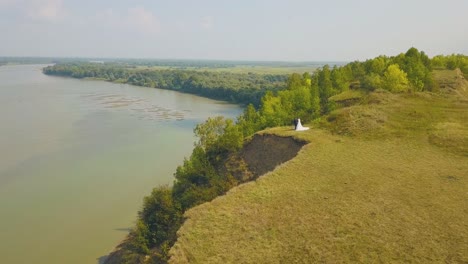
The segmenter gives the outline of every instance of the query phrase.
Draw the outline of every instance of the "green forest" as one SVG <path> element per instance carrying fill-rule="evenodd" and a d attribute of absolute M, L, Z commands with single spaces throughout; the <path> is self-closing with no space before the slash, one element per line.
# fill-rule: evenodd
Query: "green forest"
<path fill-rule="evenodd" d="M 201 71 L 178 69 L 163 69 L 139 68 L 134 65 L 130 65 L 118 63 L 80 63 L 65 63 L 47 67 L 42 70 L 45 74 L 71 77 L 78 78 L 94 78 L 113 82 L 124 83 L 135 85 L 172 90 L 199 95 L 210 98 L 243 104 L 247 104 L 251 103 L 258 106 L 263 95 L 268 91 L 277 91 L 283 89 L 288 76 L 284 75 L 245 73 Z"/>
<path fill-rule="evenodd" d="M 254 79 L 260 78 L 256 86 L 242 86 L 246 81 L 236 81 L 236 88 L 231 95 L 220 93 L 219 99 L 229 100 L 233 98 L 242 98 L 241 103 L 250 103 L 236 121 L 220 117 L 209 118 L 205 123 L 197 125 L 194 132 L 198 139 L 191 155 L 176 169 L 173 187 L 165 186 L 157 187 L 145 198 L 135 226 L 124 243 L 119 246 L 120 259 L 124 263 L 141 263 L 148 255 L 152 263 L 165 263 L 168 259 L 168 252 L 176 239 L 176 232 L 184 221 L 183 215 L 186 210 L 221 195 L 243 181 L 234 177 L 224 165 L 229 157 L 241 149 L 245 141 L 256 132 L 269 127 L 291 125 L 294 118 L 301 118 L 307 124 L 343 106 L 335 99 L 339 95 L 341 101 L 351 97 L 356 92 L 365 93 L 379 89 L 394 93 L 439 92 L 439 85 L 433 78 L 432 69 L 452 69 L 459 68 L 466 76 L 468 72 L 468 57 L 461 55 L 437 56 L 431 59 L 423 52 L 411 47 L 407 52 L 391 57 L 381 56 L 361 62 L 355 61 L 340 67 L 331 67 L 327 65 L 311 73 L 293 74 L 286 79 L 279 76 L 246 76 L 251 84 Z M 89 64 L 77 65 L 66 64 L 45 68 L 46 73 L 80 77 L 103 77 L 107 80 L 127 78 L 129 83 L 145 84 L 153 82 L 176 85 L 175 90 L 185 89 L 181 81 L 173 76 L 184 76 L 184 80 L 193 79 L 192 72 L 173 72 L 169 71 L 130 74 L 128 70 L 104 66 L 94 66 Z M 206 74 L 205 79 L 226 77 L 225 83 L 229 83 L 242 76 L 226 74 L 216 75 Z M 260 93 L 241 93 L 243 89 L 263 91 Z M 166 75 L 168 79 L 153 79 L 149 76 L 161 78 Z M 235 97 L 236 93 L 242 94 L 246 97 Z M 264 93 L 258 102 L 257 96 Z M 200 91 L 206 86 L 199 86 Z"/>

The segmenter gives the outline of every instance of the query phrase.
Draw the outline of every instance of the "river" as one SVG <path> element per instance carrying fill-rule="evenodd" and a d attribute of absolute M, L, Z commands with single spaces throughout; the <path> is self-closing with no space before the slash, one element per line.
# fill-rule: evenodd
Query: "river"
<path fill-rule="evenodd" d="M 193 127 L 210 116 L 221 115 L 235 118 L 241 111 L 241 107 L 178 92 L 97 81 L 46 76 L 40 71 L 44 65 L 0 66 L 0 263 L 19 264 L 25 263 L 48 264 L 71 264 L 96 263 L 124 238 L 133 225 L 144 196 L 148 194 L 154 186 L 172 183 L 174 170 L 191 152 L 194 140 Z"/>

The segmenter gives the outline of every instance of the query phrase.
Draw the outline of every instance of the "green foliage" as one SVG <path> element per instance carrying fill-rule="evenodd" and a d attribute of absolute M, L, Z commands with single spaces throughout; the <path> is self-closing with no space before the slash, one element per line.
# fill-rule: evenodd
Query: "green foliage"
<path fill-rule="evenodd" d="M 331 110 L 328 103 L 328 98 L 332 96 L 336 93 L 336 91 L 333 87 L 333 84 L 332 77 L 330 69 L 328 65 L 325 65 L 320 71 L 320 69 L 316 72 L 317 76 L 319 91 L 319 95 L 321 108 L 323 113 L 327 113 Z"/>
<path fill-rule="evenodd" d="M 403 71 L 401 70 L 397 64 L 393 64 L 389 66 L 384 74 L 382 81 L 382 88 L 393 92 L 403 92 L 408 90 L 408 83 L 407 74 Z"/>
<path fill-rule="evenodd" d="M 210 163 L 210 158 L 206 152 L 200 147 L 195 147 L 195 148 L 190 158 L 185 160 L 183 165 L 178 167 L 175 174 L 176 179 L 173 190 L 174 197 L 180 202 L 183 210 L 184 210 L 204 202 L 209 201 L 221 194 L 222 194 L 236 184 L 235 180 L 229 175 L 223 175 L 217 172 L 212 163 Z"/>
<path fill-rule="evenodd" d="M 217 143 L 216 150 L 213 150 L 214 153 L 221 153 L 234 152 L 238 150 L 242 147 L 244 138 L 243 133 L 240 127 L 234 124 L 233 120 L 229 119 L 226 119 L 224 125 L 224 132 L 219 138 Z"/>
<path fill-rule="evenodd" d="M 261 107 L 259 111 L 260 111 L 260 122 L 262 127 L 273 127 L 281 125 L 287 120 L 287 116 L 281 103 L 281 98 L 277 96 L 273 95 L 274 94 L 268 91 L 262 99 Z"/>
<path fill-rule="evenodd" d="M 366 72 L 371 74 L 382 75 L 386 69 L 388 65 L 388 58 L 384 56 L 380 56 L 373 59 L 365 61 L 364 64 L 365 69 L 366 67 Z"/>
<path fill-rule="evenodd" d="M 260 130 L 260 125 L 259 114 L 256 110 L 254 106 L 250 103 L 244 110 L 243 114 L 238 117 L 237 124 L 242 132 L 244 137 L 244 138 L 253 135 L 256 131 Z"/>
<path fill-rule="evenodd" d="M 311 79 L 312 77 L 309 72 L 304 72 L 302 76 L 302 85 L 305 86 L 310 86 L 312 81 Z"/>
<path fill-rule="evenodd" d="M 288 120 L 294 119 L 294 117 L 303 117 L 304 121 L 309 121 L 310 119 L 311 109 L 310 109 L 312 101 L 310 88 L 305 86 L 301 86 L 293 90 L 287 91 L 281 91 L 278 93 L 281 98 L 282 96 L 283 104 L 290 106 L 285 109 L 289 115 L 287 116 Z"/>
<path fill-rule="evenodd" d="M 412 47 L 406 53 L 402 53 L 394 57 L 381 56 L 361 62 L 355 61 L 341 67 L 335 67 L 331 70 L 328 64 L 311 75 L 307 73 L 301 77 L 298 73 L 291 75 L 286 90 L 266 93 L 262 99 L 258 114 L 255 119 L 255 128 L 271 127 L 290 124 L 293 119 L 298 117 L 307 122 L 325 113 L 329 113 L 337 107 L 334 100 L 330 102 L 329 98 L 350 89 L 350 83 L 356 84 L 365 90 L 370 91 L 382 88 L 392 92 L 417 91 L 438 91 L 438 84 L 434 80 L 431 73 L 432 63 L 426 54 Z"/>
<path fill-rule="evenodd" d="M 430 60 L 424 52 L 420 52 L 415 48 L 410 48 L 405 54 L 404 56 L 400 56 L 397 62 L 401 69 L 406 72 L 408 80 L 412 90 L 417 91 L 432 90 L 432 88 L 425 85 L 432 85 L 431 77 L 432 78 L 431 70 L 432 71 Z"/>
<path fill-rule="evenodd" d="M 301 75 L 296 73 L 294 73 L 288 77 L 287 85 L 288 89 L 294 89 L 296 87 L 300 87 L 303 83 L 303 79 Z"/>
<path fill-rule="evenodd" d="M 378 74 L 374 73 L 370 73 L 370 74 L 365 76 L 361 82 L 361 87 L 365 89 L 365 90 L 372 91 L 377 89 L 382 88 L 382 77 Z"/>
<path fill-rule="evenodd" d="M 168 259 L 168 247 L 176 241 L 176 232 L 182 223 L 182 211 L 180 206 L 177 201 L 173 199 L 172 193 L 172 189 L 166 186 L 162 186 L 153 189 L 152 193 L 148 196 L 144 198 L 143 208 L 139 213 L 135 228 L 130 233 L 127 239 L 122 246 L 122 255 L 119 263 L 143 263 L 146 255 L 152 254 L 152 263 L 166 263 Z"/>
<path fill-rule="evenodd" d="M 434 81 L 431 73 L 432 69 L 432 62 L 426 54 L 417 50 L 416 48 L 411 48 L 406 52 L 393 57 L 380 56 L 373 59 L 369 59 L 362 63 L 358 62 L 353 62 L 343 67 L 343 69 L 350 68 L 354 79 L 359 81 L 360 87 L 369 90 L 374 90 L 380 88 L 384 88 L 390 90 L 395 90 L 388 87 L 389 83 L 389 79 L 387 77 L 386 87 L 383 87 L 384 75 L 388 70 L 389 65 L 398 65 L 400 69 L 406 73 L 406 77 L 408 80 L 408 89 L 415 91 L 437 91 L 437 83 Z M 402 87 L 397 87 L 396 90 L 402 89 Z"/>
<path fill-rule="evenodd" d="M 363 63 L 362 63 L 358 61 L 353 61 L 355 62 L 352 62 L 347 65 L 350 69 L 351 74 L 351 78 L 355 80 L 361 80 L 367 73 Z"/>
<path fill-rule="evenodd" d="M 326 105 L 327 102 L 329 97 L 333 95 L 333 86 L 331 78 L 331 73 L 328 65 L 325 65 L 322 69 L 317 72 L 318 76 L 318 84 L 320 88 L 319 90 L 320 94 L 320 98 L 322 105 Z"/>
<path fill-rule="evenodd" d="M 295 82 L 291 82 L 287 90 L 279 91 L 276 96 L 272 93 L 268 93 L 263 97 L 261 106 L 259 112 L 260 119 L 259 123 L 261 123 L 255 127 L 262 128 L 291 124 L 293 119 L 300 118 L 305 122 L 307 122 L 318 116 L 320 111 L 320 93 L 316 76 L 315 75 L 304 74 L 303 76 L 297 75 L 295 76 L 296 80 Z"/>
<path fill-rule="evenodd" d="M 310 91 L 311 95 L 311 102 L 310 111 L 312 114 L 312 118 L 314 118 L 318 117 L 321 111 L 320 98 L 320 89 L 318 81 L 318 77 L 317 74 L 314 74 L 311 79 Z"/>
<path fill-rule="evenodd" d="M 435 92 L 439 92 L 440 89 L 439 84 L 440 83 L 436 82 L 432 74 L 431 74 L 425 79 L 424 86 L 427 90 L 428 91 Z"/>
<path fill-rule="evenodd" d="M 175 234 L 182 221 L 182 214 L 181 209 L 177 201 L 174 200 L 172 196 L 172 190 L 166 186 L 162 186 L 153 189 L 152 193 L 148 196 L 144 198 L 143 207 L 142 211 L 139 212 L 139 216 L 142 222 L 143 223 L 138 223 L 137 228 L 142 235 L 145 236 L 148 242 L 148 247 L 152 247 L 159 246 L 166 241 L 175 241 L 176 237 Z"/>
<path fill-rule="evenodd" d="M 331 72 L 331 77 L 332 85 L 337 92 L 343 92 L 349 89 L 349 83 L 347 82 L 345 74 L 342 68 L 338 68 L 335 66 Z"/>
<path fill-rule="evenodd" d="M 136 227 L 131 231 L 129 235 L 130 239 L 129 238 L 129 243 L 126 244 L 126 249 L 137 253 L 145 255 L 149 253 L 149 247 L 150 243 L 149 242 L 150 232 L 147 226 L 143 220 L 139 219 L 138 218 L 136 225 Z"/>
<path fill-rule="evenodd" d="M 173 195 L 180 203 L 183 210 L 185 210 L 196 205 L 210 200 L 224 193 L 238 183 L 233 177 L 219 172 L 216 168 L 221 166 L 227 154 L 239 150 L 243 143 L 244 136 L 240 125 L 236 125 L 232 120 L 221 117 L 209 118 L 205 123 L 197 125 L 194 132 L 199 139 L 189 159 L 185 159 L 183 165 L 178 167 L 175 174 L 176 179 L 173 189 Z"/>
<path fill-rule="evenodd" d="M 169 255 L 169 251 L 172 245 L 172 243 L 170 243 L 167 241 L 165 241 L 160 247 L 159 245 L 158 251 L 150 257 L 150 260 L 144 263 L 159 264 L 166 264 L 168 261 L 170 256 Z"/>
<path fill-rule="evenodd" d="M 435 67 L 442 69 L 448 69 L 453 70 L 459 68 L 467 77 L 468 73 L 468 56 L 460 54 L 451 54 L 453 55 L 443 56 L 444 55 L 435 56 L 431 61 L 432 65 Z"/>
<path fill-rule="evenodd" d="M 198 125 L 196 127 L 194 130 L 195 135 L 199 138 L 199 141 L 195 144 L 205 150 L 208 153 L 212 153 L 218 155 L 231 151 L 235 151 L 239 149 L 242 145 L 243 141 L 243 135 L 241 130 L 234 123 L 231 119 L 227 119 L 221 116 L 212 118 L 208 118 L 206 122 Z"/>
<path fill-rule="evenodd" d="M 194 132 L 199 139 L 196 145 L 200 147 L 205 150 L 208 150 L 214 148 L 216 143 L 218 139 L 223 133 L 225 129 L 226 125 L 226 121 L 223 116 L 218 116 L 213 118 L 209 117 L 205 123 L 199 124 L 195 127 Z"/>
<path fill-rule="evenodd" d="M 193 151 L 189 159 L 185 159 L 183 165 L 178 167 L 175 174 L 176 180 L 174 184 L 174 197 L 176 197 L 184 210 L 202 202 L 209 200 L 212 196 L 206 187 L 210 187 L 215 181 L 217 174 L 214 166 L 210 163 L 209 158 L 204 149 L 200 146 L 196 146 Z"/>

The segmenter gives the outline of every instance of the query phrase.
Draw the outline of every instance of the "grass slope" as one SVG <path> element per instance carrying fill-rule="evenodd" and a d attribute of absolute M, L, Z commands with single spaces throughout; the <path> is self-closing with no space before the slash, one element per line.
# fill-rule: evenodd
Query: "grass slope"
<path fill-rule="evenodd" d="M 363 99 L 365 103 L 341 109 L 331 114 L 326 121 L 317 122 L 314 129 L 299 133 L 286 128 L 276 128 L 263 132 L 283 135 L 290 135 L 311 142 L 299 152 L 297 157 L 281 165 L 256 181 L 239 186 L 213 201 L 191 209 L 186 214 L 187 220 L 178 233 L 179 237 L 171 252 L 171 263 L 309 263 L 313 262 L 336 263 L 358 262 L 363 263 L 468 263 L 468 100 L 463 94 L 450 92 L 439 95 L 425 93 L 396 95 L 381 92 L 372 94 Z"/>

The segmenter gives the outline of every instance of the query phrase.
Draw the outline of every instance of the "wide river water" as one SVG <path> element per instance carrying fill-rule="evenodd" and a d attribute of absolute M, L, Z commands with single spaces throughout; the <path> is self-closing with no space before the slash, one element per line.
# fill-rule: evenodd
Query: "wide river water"
<path fill-rule="evenodd" d="M 97 263 L 122 240 L 133 225 L 144 196 L 149 194 L 154 186 L 173 183 L 173 172 L 191 152 L 194 140 L 193 127 L 210 116 L 221 115 L 229 117 L 237 116 L 241 111 L 240 107 L 191 95 L 171 91 L 104 82 L 47 76 L 40 71 L 44 65 L 0 66 L 0 263 L 17 264 L 29 263 L 42 264 L 70 264 Z"/>

